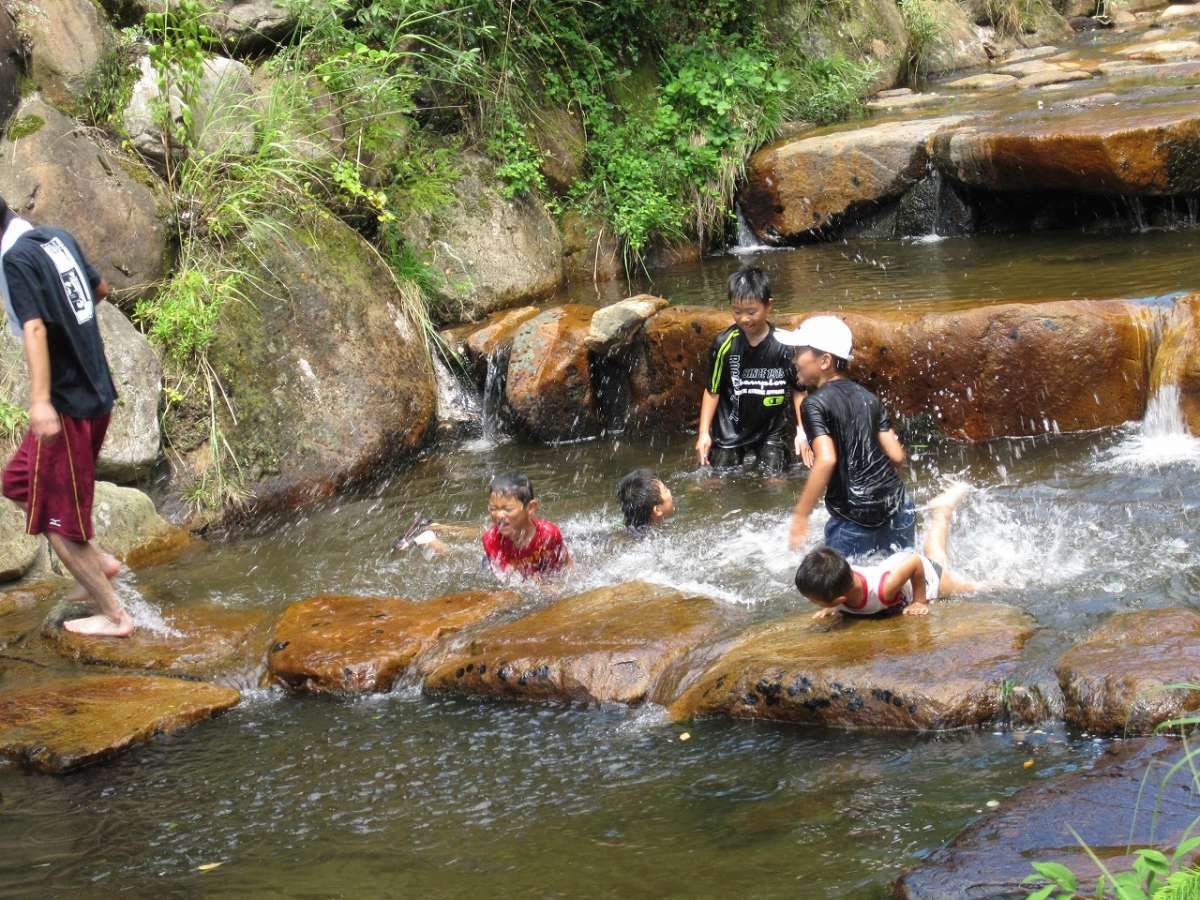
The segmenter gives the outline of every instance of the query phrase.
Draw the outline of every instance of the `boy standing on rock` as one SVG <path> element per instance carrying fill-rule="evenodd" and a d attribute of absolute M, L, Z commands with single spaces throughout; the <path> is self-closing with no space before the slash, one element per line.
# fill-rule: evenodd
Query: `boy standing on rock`
<path fill-rule="evenodd" d="M 768 321 L 773 302 L 768 276 L 758 267 L 746 267 L 730 275 L 728 291 L 735 324 L 716 336 L 710 351 L 708 380 L 701 399 L 699 434 L 695 447 L 699 464 L 719 470 L 740 466 L 747 452 L 755 453 L 760 470 L 767 474 L 779 474 L 789 464 L 787 394 L 792 387 L 792 401 L 798 418 L 804 388 L 795 379 L 790 349 L 775 339 L 775 326 Z M 812 458 L 801 429 L 795 447 L 807 463 Z"/>
<path fill-rule="evenodd" d="M 825 543 L 846 557 L 857 558 L 913 547 L 916 515 L 898 473 L 906 455 L 877 396 L 845 376 L 852 353 L 852 336 L 847 324 L 833 316 L 818 316 L 805 320 L 797 331 L 777 331 L 775 337 L 784 344 L 796 348 L 794 361 L 797 378 L 810 390 L 800 409 L 802 428 L 811 441 L 815 460 L 794 512 L 788 543 L 793 552 L 802 548 L 807 536 L 809 516 L 823 493 L 830 517 L 825 527 Z"/>
<path fill-rule="evenodd" d="M 96 319 L 95 302 L 108 295 L 108 284 L 89 264 L 72 235 L 60 229 L 35 226 L 11 213 L 0 197 L 0 288 L 13 334 L 22 338 L 30 377 L 30 429 L 3 473 L 3 494 L 27 510 L 27 534 L 46 533 L 52 547 L 97 608 L 97 615 L 65 622 L 63 628 L 76 633 L 120 637 L 130 635 L 135 625 L 107 579 L 116 574 L 117 563 L 92 544 L 93 528 L 91 517 L 96 463 L 116 396 Z"/>

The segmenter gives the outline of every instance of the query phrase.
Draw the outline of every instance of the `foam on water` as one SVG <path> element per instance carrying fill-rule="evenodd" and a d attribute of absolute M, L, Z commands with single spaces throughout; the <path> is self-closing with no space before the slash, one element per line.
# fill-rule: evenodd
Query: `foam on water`
<path fill-rule="evenodd" d="M 168 625 L 157 606 L 144 598 L 133 585 L 121 579 L 114 583 L 114 588 L 122 604 L 133 619 L 137 628 L 147 630 L 165 637 L 181 637 L 182 633 Z"/>
<path fill-rule="evenodd" d="M 1200 439 L 1190 434 L 1184 422 L 1180 404 L 1180 393 L 1177 385 L 1171 384 L 1161 386 L 1149 403 L 1143 421 L 1133 428 L 1128 438 L 1102 455 L 1099 460 L 1099 469 L 1107 471 L 1134 471 L 1172 466 L 1200 467 Z"/>

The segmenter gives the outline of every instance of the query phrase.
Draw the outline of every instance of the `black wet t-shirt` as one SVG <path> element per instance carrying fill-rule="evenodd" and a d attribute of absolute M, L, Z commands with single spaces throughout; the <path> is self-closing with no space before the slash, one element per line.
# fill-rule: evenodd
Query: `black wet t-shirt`
<path fill-rule="evenodd" d="M 20 324 L 39 317 L 46 325 L 51 374 L 51 402 L 58 413 L 78 418 L 93 418 L 109 413 L 116 399 L 116 392 L 107 363 L 97 322 L 93 292 L 101 280 L 70 234 L 59 229 L 39 226 L 21 236 L 3 258 L 3 267 L 14 309 Z"/>
<path fill-rule="evenodd" d="M 728 449 L 755 445 L 768 437 L 782 435 L 787 428 L 787 392 L 789 386 L 799 390 L 794 373 L 791 348 L 780 343 L 774 336 L 775 325 L 769 326 L 769 332 L 757 346 L 752 347 L 735 324 L 717 336 L 710 349 L 707 390 L 719 398 L 712 430 L 713 443 L 718 447 Z"/>
<path fill-rule="evenodd" d="M 801 408 L 803 426 L 810 442 L 825 434 L 832 438 L 837 452 L 837 464 L 825 494 L 826 508 L 832 514 L 872 529 L 883 524 L 903 505 L 906 496 L 904 486 L 892 462 L 885 453 L 879 441 L 879 433 L 892 429 L 890 419 L 879 400 L 873 393 L 852 380 L 841 378 L 828 382 L 805 398 Z"/>

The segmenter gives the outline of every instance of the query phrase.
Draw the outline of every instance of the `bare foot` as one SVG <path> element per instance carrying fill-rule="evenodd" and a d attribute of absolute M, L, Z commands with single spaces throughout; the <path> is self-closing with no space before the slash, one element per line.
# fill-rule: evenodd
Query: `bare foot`
<path fill-rule="evenodd" d="M 120 573 L 123 564 L 108 552 L 98 550 L 101 562 L 101 569 L 105 576 L 111 581 Z M 66 602 L 88 602 L 90 606 L 98 612 L 99 610 L 86 591 L 82 586 L 77 584 L 65 598 Z"/>
<path fill-rule="evenodd" d="M 114 620 L 105 615 L 99 614 L 86 618 L 71 620 L 63 623 L 63 628 L 72 633 L 95 636 L 124 637 L 129 636 L 134 630 L 134 624 L 132 618 L 124 611 L 120 619 Z"/>
<path fill-rule="evenodd" d="M 956 482 L 931 500 L 926 507 L 929 511 L 940 511 L 951 512 L 972 489 L 970 485 L 964 482 Z"/>

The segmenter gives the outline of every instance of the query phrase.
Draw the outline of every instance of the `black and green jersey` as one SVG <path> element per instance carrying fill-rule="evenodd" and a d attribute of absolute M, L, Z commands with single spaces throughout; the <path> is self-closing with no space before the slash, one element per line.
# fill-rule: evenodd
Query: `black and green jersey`
<path fill-rule="evenodd" d="M 787 409 L 788 386 L 799 389 L 792 364 L 792 350 L 774 338 L 775 327 L 771 325 L 768 335 L 756 346 L 751 347 L 740 328 L 734 325 L 717 335 L 710 350 L 707 390 L 720 398 L 712 429 L 713 445 L 724 448 L 734 448 L 755 445 L 770 436 L 782 434 L 788 428 Z"/>

